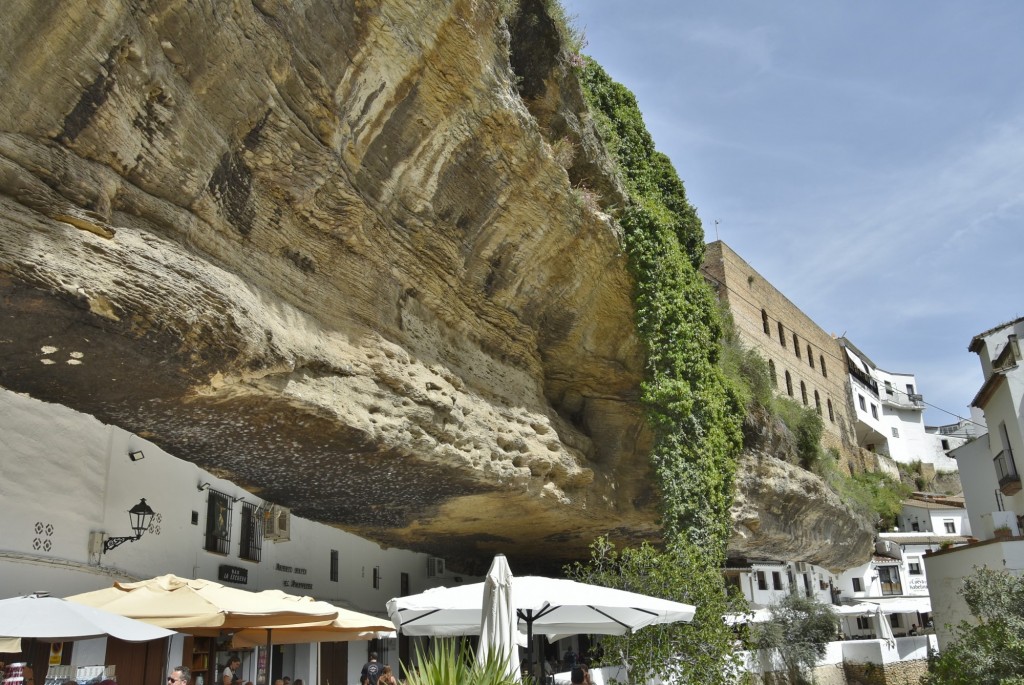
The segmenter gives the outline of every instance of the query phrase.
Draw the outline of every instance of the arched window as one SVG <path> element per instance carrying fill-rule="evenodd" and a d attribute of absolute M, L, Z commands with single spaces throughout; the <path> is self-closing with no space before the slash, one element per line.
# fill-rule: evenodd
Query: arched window
<path fill-rule="evenodd" d="M 802 401 L 805 406 L 808 405 L 808 399 L 806 387 L 805 383 L 801 380 L 800 385 Z"/>
<path fill-rule="evenodd" d="M 761 312 L 762 317 L 762 321 L 764 333 L 770 336 L 771 331 L 770 330 L 769 319 L 766 310 L 762 309 Z"/>
<path fill-rule="evenodd" d="M 787 392 L 790 397 L 793 397 L 794 394 L 793 389 L 792 379 L 790 374 L 788 370 L 785 373 L 785 377 Z"/>
<path fill-rule="evenodd" d="M 801 353 L 800 349 L 799 340 L 797 335 L 794 331 L 793 336 L 793 342 L 795 354 L 798 359 L 801 358 Z"/>
<path fill-rule="evenodd" d="M 816 410 L 820 417 L 822 414 L 822 409 L 819 392 L 816 389 L 814 392 L 814 398 L 815 402 Z"/>
<path fill-rule="evenodd" d="M 827 399 L 827 407 L 829 415 L 830 421 L 834 423 L 835 421 L 834 413 L 832 404 L 831 399 Z"/>
<path fill-rule="evenodd" d="M 786 342 L 784 330 L 781 320 L 777 325 L 778 330 L 779 340 L 782 347 L 785 348 L 786 346 Z"/>
<path fill-rule="evenodd" d="M 827 378 L 827 374 L 825 360 L 822 354 L 819 357 L 820 369 L 823 376 Z"/>
<path fill-rule="evenodd" d="M 771 386 L 774 388 L 778 388 L 777 378 L 777 374 L 775 365 L 773 360 L 769 360 L 769 369 Z"/>
<path fill-rule="evenodd" d="M 812 369 L 814 368 L 815 364 L 814 365 L 813 352 L 811 347 L 809 343 L 807 346 L 807 355 L 809 364 Z"/>

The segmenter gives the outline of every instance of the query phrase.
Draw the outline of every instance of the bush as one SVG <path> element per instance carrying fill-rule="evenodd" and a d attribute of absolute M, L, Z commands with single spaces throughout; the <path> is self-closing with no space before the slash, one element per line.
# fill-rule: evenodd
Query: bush
<path fill-rule="evenodd" d="M 420 645 L 416 646 L 416 668 L 411 668 L 406 665 L 407 685 L 462 685 L 466 683 L 477 685 L 512 685 L 517 682 L 514 678 L 505 675 L 503 666 L 494 652 L 489 653 L 486 663 L 482 666 L 476 662 L 474 652 L 468 643 L 450 639 L 435 640 L 429 653 L 424 653 Z"/>
<path fill-rule="evenodd" d="M 793 400 L 787 398 L 775 397 L 773 401 L 774 414 L 783 421 L 796 438 L 797 452 L 801 467 L 811 471 L 822 457 L 821 438 L 823 430 L 823 423 L 821 417 L 811 408 L 802 406 Z"/>

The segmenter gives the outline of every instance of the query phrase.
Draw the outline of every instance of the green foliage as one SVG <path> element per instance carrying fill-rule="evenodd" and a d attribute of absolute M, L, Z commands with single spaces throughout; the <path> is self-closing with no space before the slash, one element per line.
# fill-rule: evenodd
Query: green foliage
<path fill-rule="evenodd" d="M 740 427 L 744 410 L 742 394 L 726 378 L 718 364 L 723 327 L 715 297 L 698 271 L 703 255 L 703 230 L 669 159 L 656 151 L 632 92 L 614 81 L 594 62 L 588 59 L 580 76 L 590 107 L 607 146 L 618 163 L 630 195 L 630 204 L 619 217 L 635 282 L 636 326 L 646 345 L 646 376 L 641 395 L 657 439 L 650 458 L 662 495 L 663 528 L 669 541 L 684 533 L 714 556 L 723 552 L 729 534 L 735 460 L 742 442 Z"/>
<path fill-rule="evenodd" d="M 644 627 L 632 635 L 602 637 L 602 644 L 607 662 L 626 664 L 629 682 L 642 683 L 659 676 L 664 682 L 694 682 L 714 684 L 731 682 L 729 664 L 738 665 L 737 657 L 733 656 L 735 635 L 722 619 L 724 614 L 747 609 L 742 596 L 728 597 L 720 573 L 721 559 L 708 557 L 706 552 L 682 538 L 663 552 L 646 543 L 638 548 L 627 548 L 620 552 L 605 538 L 600 538 L 591 545 L 591 558 L 586 565 L 578 563 L 565 569 L 567 575 L 583 582 L 661 597 L 695 605 L 697 609 L 693 622 Z"/>
<path fill-rule="evenodd" d="M 792 592 L 777 603 L 770 606 L 771 619 L 752 628 L 751 643 L 755 648 L 770 650 L 779 656 L 786 668 L 789 683 L 808 682 L 807 677 L 820 659 L 825 655 L 828 643 L 837 636 L 837 618 L 832 608 L 798 592 Z"/>
<path fill-rule="evenodd" d="M 449 639 L 435 640 L 429 653 L 424 653 L 420 645 L 416 646 L 416 668 L 406 667 L 407 685 L 462 685 L 469 683 L 476 685 L 511 685 L 518 682 L 504 673 L 504 666 L 495 652 L 489 653 L 485 664 L 481 666 L 476 661 L 474 653 L 468 643 Z"/>
<path fill-rule="evenodd" d="M 789 398 L 775 397 L 772 405 L 775 413 L 788 427 L 795 437 L 798 457 L 803 468 L 810 470 L 819 462 L 822 456 L 821 437 L 823 430 L 823 424 L 821 416 L 813 409 L 803 406 Z"/>
<path fill-rule="evenodd" d="M 975 567 L 975 573 L 965 579 L 961 593 L 977 623 L 962 621 L 953 629 L 954 639 L 931 665 L 930 672 L 925 681 L 929 685 L 1024 685 L 1024 578 L 1001 571 Z"/>
<path fill-rule="evenodd" d="M 902 503 L 911 493 L 910 487 L 882 472 L 865 472 L 849 476 L 838 467 L 838 454 L 833 450 L 822 454 L 814 470 L 838 495 L 858 513 L 876 522 L 876 526 L 881 530 L 889 530 L 894 526 L 898 515 L 902 509 Z"/>
<path fill-rule="evenodd" d="M 723 325 L 720 365 L 726 378 L 736 389 L 741 404 L 748 414 L 758 408 L 772 412 L 774 395 L 770 372 L 768 364 L 758 352 L 743 345 L 735 331 L 731 313 L 726 306 L 720 306 L 719 310 Z"/>

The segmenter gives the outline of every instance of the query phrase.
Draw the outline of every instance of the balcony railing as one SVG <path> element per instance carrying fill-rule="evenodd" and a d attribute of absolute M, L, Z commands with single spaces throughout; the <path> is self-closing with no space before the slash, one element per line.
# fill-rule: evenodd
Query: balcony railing
<path fill-rule="evenodd" d="M 851 362 L 847 364 L 849 372 L 851 375 L 871 390 L 876 397 L 878 396 L 878 383 L 869 375 L 859 368 Z"/>
<path fill-rule="evenodd" d="M 1022 487 L 1019 475 L 1015 467 L 1012 452 L 1005 450 L 1001 450 L 993 460 L 1000 491 L 1007 496 L 1013 495 L 1021 491 Z"/>

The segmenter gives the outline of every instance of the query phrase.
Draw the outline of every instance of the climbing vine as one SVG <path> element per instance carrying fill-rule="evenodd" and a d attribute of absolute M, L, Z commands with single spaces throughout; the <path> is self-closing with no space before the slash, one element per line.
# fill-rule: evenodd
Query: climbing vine
<path fill-rule="evenodd" d="M 702 226 L 668 157 L 656 151 L 632 92 L 612 80 L 601 67 L 588 57 L 579 73 L 590 108 L 607 147 L 617 161 L 629 193 L 629 204 L 619 216 L 635 284 L 636 325 L 646 348 L 646 374 L 641 396 L 656 438 L 650 461 L 662 495 L 663 528 L 668 542 L 684 536 L 704 551 L 710 563 L 722 563 L 729 534 L 735 461 L 742 444 L 741 425 L 744 409 L 739 392 L 723 374 L 718 362 L 722 324 L 715 296 L 698 271 L 705 251 Z"/>

